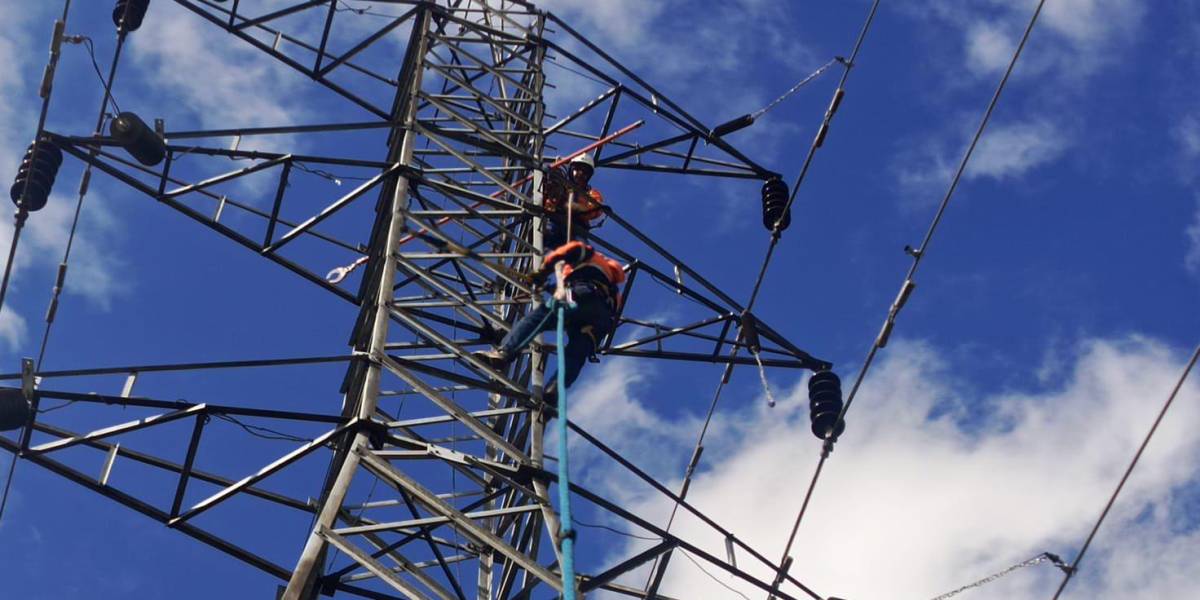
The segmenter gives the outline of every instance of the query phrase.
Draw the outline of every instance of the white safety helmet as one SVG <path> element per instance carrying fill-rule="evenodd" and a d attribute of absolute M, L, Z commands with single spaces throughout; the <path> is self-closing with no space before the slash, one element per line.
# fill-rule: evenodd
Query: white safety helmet
<path fill-rule="evenodd" d="M 595 172 L 595 161 L 590 153 L 583 153 L 572 158 L 569 162 L 569 166 L 573 167 L 577 165 L 583 165 L 587 167 L 589 176 Z"/>

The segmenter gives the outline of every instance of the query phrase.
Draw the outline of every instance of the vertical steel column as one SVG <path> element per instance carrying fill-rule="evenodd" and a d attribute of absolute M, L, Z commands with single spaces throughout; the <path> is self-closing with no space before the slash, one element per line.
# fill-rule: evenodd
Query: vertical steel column
<path fill-rule="evenodd" d="M 538 45 L 530 50 L 528 62 L 531 71 L 520 82 L 535 94 L 526 110 L 519 112 L 536 126 L 526 132 L 514 133 L 526 128 L 521 122 L 508 115 L 504 120 L 504 129 L 513 132 L 504 138 L 513 146 L 527 150 L 534 159 L 535 169 L 531 174 L 532 182 L 530 197 L 534 205 L 540 206 L 542 172 L 535 167 L 541 165 L 544 142 L 542 86 L 543 76 L 541 69 L 545 47 Z M 557 530 L 557 519 L 551 507 L 548 491 L 544 483 L 534 479 L 533 484 L 541 506 L 540 518 L 531 516 L 524 524 L 525 530 L 514 535 L 516 539 L 530 539 L 529 547 L 520 549 L 536 558 L 539 546 L 534 540 L 540 539 L 544 519 L 549 519 L 551 532 Z M 514 584 L 511 571 L 520 567 L 508 561 L 500 577 L 501 585 L 497 590 L 494 568 L 496 563 L 489 555 L 479 557 L 476 600 L 492 600 L 499 594 L 506 595 L 506 587 Z M 529 414 L 529 446 L 533 465 L 543 468 L 543 441 L 545 418 L 544 412 L 540 407 Z M 528 385 L 539 405 L 544 387 L 544 359 L 535 352 L 531 358 Z M 541 218 L 534 215 L 527 229 L 532 244 L 539 254 L 543 253 Z M 495 94 L 501 100 L 523 97 L 519 89 L 513 88 L 514 95 L 510 97 L 510 85 L 498 78 Z M 499 9 L 498 25 L 492 22 L 492 14 L 486 10 L 481 17 L 486 25 L 504 31 L 506 23 L 502 16 L 506 8 L 502 5 Z M 506 62 L 504 44 L 492 46 L 490 56 L 498 69 Z M 496 528 L 505 522 L 499 518 L 486 520 L 482 523 L 498 535 Z M 503 300 L 516 295 L 517 291 L 502 288 L 496 294 L 496 300 Z M 539 16 L 530 27 L 540 33 L 545 24 L 544 16 Z M 491 408 L 497 408 L 504 398 L 495 394 L 490 397 Z M 497 453 L 490 443 L 485 450 L 486 457 L 493 460 Z M 521 166 L 521 162 L 511 157 L 505 160 L 505 167 Z M 537 265 L 523 265 L 519 259 L 512 264 L 514 269 L 532 268 Z M 525 588 L 528 576 L 527 571 L 517 589 Z M 507 435 L 519 435 L 518 428 L 513 426 Z M 492 508 L 499 508 L 499 499 L 488 504 Z M 514 494 L 506 502 L 516 502 L 520 495 Z M 510 181 L 520 180 L 510 176 Z M 514 529 L 521 526 L 514 522 Z"/>
<path fill-rule="evenodd" d="M 373 303 L 373 318 L 362 325 L 369 328 L 368 361 L 359 384 L 357 418 L 367 421 L 374 416 L 378 402 L 382 372 L 381 359 L 385 355 L 394 285 L 397 266 L 395 257 L 405 224 L 402 212 L 408 199 L 409 181 L 404 177 L 397 177 L 390 202 L 385 203 L 387 214 L 387 234 L 379 269 L 374 272 L 377 279 L 374 298 L 367 300 Z M 301 600 L 315 597 L 317 593 L 314 584 L 321 571 L 327 541 L 322 532 L 333 528 L 360 461 L 358 450 L 369 447 L 368 435 L 362 430 L 355 433 L 331 487 L 326 494 L 315 523 L 281 600 Z M 418 108 L 417 96 L 422 82 L 423 62 L 428 35 L 430 12 L 423 7 L 415 18 L 411 40 L 406 57 L 409 80 L 397 93 L 398 102 L 402 97 L 404 129 L 398 162 L 407 166 L 412 162 L 415 137 L 413 126 Z"/>

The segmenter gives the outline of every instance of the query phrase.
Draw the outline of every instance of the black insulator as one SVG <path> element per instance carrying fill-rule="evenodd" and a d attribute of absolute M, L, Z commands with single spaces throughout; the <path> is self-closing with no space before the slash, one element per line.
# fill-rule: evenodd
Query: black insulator
<path fill-rule="evenodd" d="M 721 137 L 740 130 L 753 124 L 755 120 L 754 116 L 748 113 L 725 123 L 718 125 L 709 132 L 712 137 Z"/>
<path fill-rule="evenodd" d="M 14 183 L 10 190 L 10 198 L 18 207 L 27 211 L 37 211 L 45 206 L 63 159 L 62 151 L 54 143 L 47 139 L 43 139 L 29 147 L 20 166 Z"/>
<path fill-rule="evenodd" d="M 18 429 L 25 425 L 30 415 L 30 406 L 21 389 L 17 388 L 0 388 L 0 431 L 8 431 Z"/>
<path fill-rule="evenodd" d="M 814 435 L 818 438 L 836 440 L 845 429 L 845 422 L 837 419 L 843 408 L 842 392 L 839 377 L 831 371 L 820 371 L 813 374 L 808 383 L 809 388 L 811 429 Z"/>
<path fill-rule="evenodd" d="M 778 177 L 773 177 L 764 182 L 762 187 L 763 219 L 764 227 L 770 231 L 774 231 L 775 223 L 779 220 L 779 231 L 786 230 L 790 223 L 790 209 L 784 210 L 787 206 L 789 197 L 787 184 Z"/>
<path fill-rule="evenodd" d="M 145 14 L 147 11 L 150 0 L 117 0 L 112 15 L 113 22 L 121 32 L 129 32 L 137 30 L 142 24 Z"/>
<path fill-rule="evenodd" d="M 162 138 L 141 119 L 135 114 L 131 112 L 123 112 L 111 121 L 110 134 L 131 155 L 142 164 L 148 166 L 153 166 L 162 161 L 166 153 L 166 146 Z"/>

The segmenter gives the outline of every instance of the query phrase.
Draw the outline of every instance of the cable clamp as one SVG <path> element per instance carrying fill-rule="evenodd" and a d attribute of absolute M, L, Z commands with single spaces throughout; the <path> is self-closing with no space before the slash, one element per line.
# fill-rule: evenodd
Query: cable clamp
<path fill-rule="evenodd" d="M 37 384 L 36 378 L 34 372 L 35 367 L 33 359 L 29 358 L 21 358 L 21 386 L 22 392 L 26 400 L 32 402 Z"/>
<path fill-rule="evenodd" d="M 1056 554 L 1049 552 L 1044 552 L 1042 556 L 1053 564 L 1057 568 L 1064 572 L 1068 576 L 1073 575 L 1076 569 L 1065 562 Z"/>
<path fill-rule="evenodd" d="M 560 541 L 568 539 L 575 541 L 577 538 L 577 532 L 574 528 L 567 526 L 569 527 L 564 528 L 560 526 L 558 533 L 558 537 Z"/>
<path fill-rule="evenodd" d="M 374 354 L 370 352 L 356 350 L 352 352 L 352 357 L 357 360 L 363 360 L 375 366 L 382 366 L 384 361 L 382 353 Z"/>

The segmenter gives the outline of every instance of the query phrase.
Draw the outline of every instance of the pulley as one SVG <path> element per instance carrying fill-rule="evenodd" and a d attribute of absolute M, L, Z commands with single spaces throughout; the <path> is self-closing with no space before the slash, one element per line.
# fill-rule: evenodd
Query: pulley
<path fill-rule="evenodd" d="M 0 388 L 0 431 L 7 431 L 19 429 L 25 425 L 30 415 L 30 406 L 21 388 Z"/>
<path fill-rule="evenodd" d="M 132 156 L 142 164 L 148 166 L 153 166 L 162 161 L 166 153 L 166 145 L 162 138 L 139 117 L 131 112 L 122 112 L 110 123 L 110 135 Z"/>
<path fill-rule="evenodd" d="M 808 382 L 810 403 L 811 430 L 816 437 L 823 440 L 827 437 L 831 440 L 835 441 L 845 429 L 845 422 L 837 419 L 843 407 L 843 400 L 839 377 L 830 370 L 815 372 Z"/>
<path fill-rule="evenodd" d="M 137 30 L 141 25 L 148 7 L 150 0 L 117 0 L 112 13 L 112 19 L 119 32 L 129 32 Z"/>
<path fill-rule="evenodd" d="M 763 223 L 765 228 L 769 231 L 774 231 L 776 222 L 779 222 L 779 232 L 785 231 L 790 224 L 790 209 L 786 210 L 789 198 L 788 187 L 778 176 L 774 176 L 764 182 L 762 187 Z"/>
<path fill-rule="evenodd" d="M 18 208 L 31 212 L 39 210 L 45 206 L 63 159 L 62 151 L 50 140 L 44 138 L 38 142 L 30 145 L 20 166 L 14 183 L 10 190 L 10 198 Z"/>

